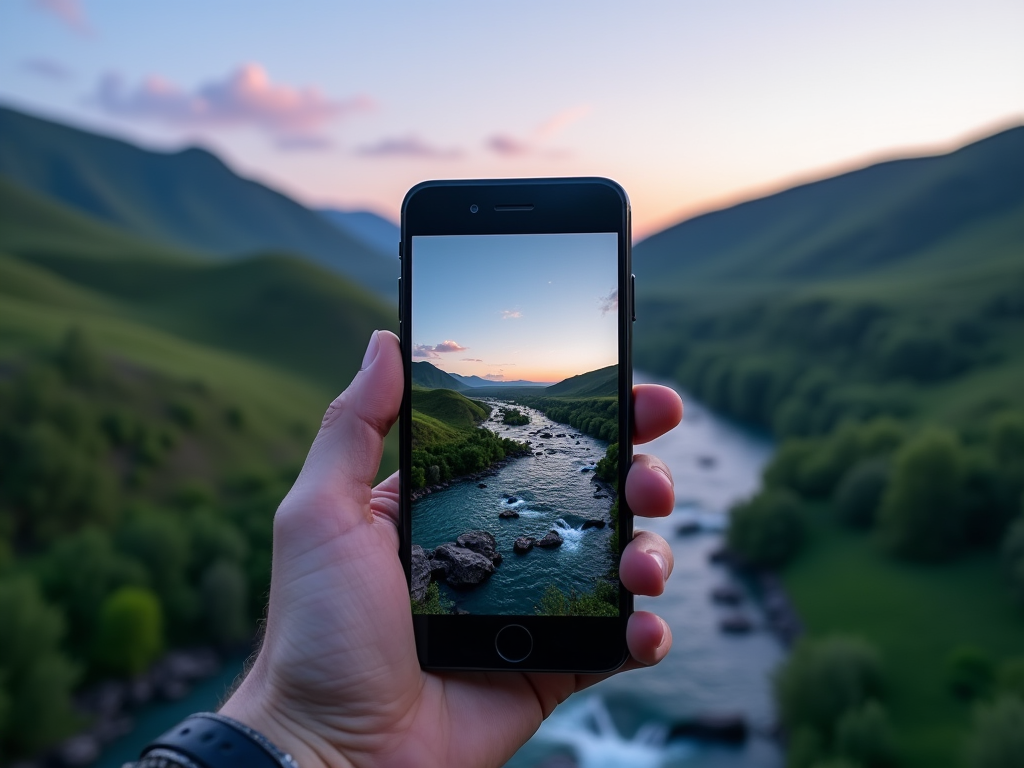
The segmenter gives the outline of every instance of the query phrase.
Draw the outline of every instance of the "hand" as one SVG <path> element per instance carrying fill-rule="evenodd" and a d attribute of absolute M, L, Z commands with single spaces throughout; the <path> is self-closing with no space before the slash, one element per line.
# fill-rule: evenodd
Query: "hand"
<path fill-rule="evenodd" d="M 399 413 L 404 379 L 398 339 L 389 332 L 373 334 L 361 368 L 349 388 L 331 404 L 296 483 L 282 503 L 274 520 L 273 573 L 264 643 L 251 672 L 220 711 L 259 730 L 297 759 L 301 768 L 340 767 L 499 766 L 505 763 L 561 701 L 608 675 L 536 673 L 434 673 L 421 670 L 415 651 L 408 588 L 398 553 L 398 474 L 371 488 L 381 457 L 384 438 Z M 660 536 L 638 531 L 621 558 L 620 579 L 636 594 L 660 595 L 673 565 L 671 549 Z M 675 502 L 669 470 L 654 456 L 636 455 L 627 478 L 626 497 L 635 515 L 667 516 Z M 665 387 L 634 387 L 635 443 L 647 442 L 675 427 L 683 410 L 678 395 Z M 630 658 L 622 670 L 659 663 L 671 647 L 671 633 L 665 621 L 651 613 L 634 612 L 627 627 Z"/>

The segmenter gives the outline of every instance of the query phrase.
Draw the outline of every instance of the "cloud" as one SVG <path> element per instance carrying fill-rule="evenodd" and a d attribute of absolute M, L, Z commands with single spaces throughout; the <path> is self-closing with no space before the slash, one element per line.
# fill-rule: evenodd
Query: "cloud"
<path fill-rule="evenodd" d="M 446 340 L 436 345 L 414 345 L 413 350 L 413 357 L 436 359 L 440 357 L 439 353 L 446 353 L 466 351 L 468 348 L 460 345 L 456 342 L 451 340 Z"/>
<path fill-rule="evenodd" d="M 470 362 L 485 362 L 481 359 L 475 358 L 462 358 L 461 361 Z"/>
<path fill-rule="evenodd" d="M 345 100 L 330 99 L 313 87 L 296 87 L 272 82 L 261 64 L 247 63 L 222 79 L 208 82 L 190 92 L 158 76 L 152 76 L 133 88 L 126 88 L 119 75 L 107 74 L 100 82 L 92 101 L 105 111 L 120 117 L 150 119 L 185 128 L 213 129 L 251 127 L 268 134 L 283 149 L 322 149 L 330 143 L 321 131 L 332 121 L 372 109 L 374 104 L 368 97 L 358 96 Z"/>
<path fill-rule="evenodd" d="M 543 123 L 525 138 L 517 137 L 504 133 L 493 134 L 485 142 L 486 148 L 502 157 L 520 157 L 526 155 L 541 155 L 551 158 L 564 156 L 568 154 L 566 150 L 544 149 L 542 145 L 556 136 L 573 123 L 588 116 L 592 110 L 591 105 L 579 105 L 562 111 Z"/>
<path fill-rule="evenodd" d="M 487 373 L 482 378 L 489 380 L 497 381 L 501 381 L 505 379 L 504 375 L 500 373 Z"/>
<path fill-rule="evenodd" d="M 607 296 L 599 298 L 599 307 L 602 315 L 618 310 L 618 293 L 617 289 L 613 289 Z"/>
<path fill-rule="evenodd" d="M 362 146 L 356 150 L 356 154 L 369 157 L 391 157 L 437 159 L 452 160 L 462 156 L 462 151 L 456 148 L 440 148 L 426 143 L 417 137 L 411 135 L 406 137 L 394 138 L 385 138 L 375 144 Z"/>
<path fill-rule="evenodd" d="M 32 0 L 32 5 L 42 11 L 53 15 L 75 32 L 85 35 L 93 35 L 93 30 L 86 17 L 78 0 Z"/>
<path fill-rule="evenodd" d="M 70 70 L 59 62 L 48 58 L 34 58 L 22 61 L 22 68 L 27 71 L 38 76 L 57 81 L 69 80 L 72 74 Z"/>
<path fill-rule="evenodd" d="M 518 310 L 501 310 L 502 319 L 506 320 L 509 319 L 519 319 L 522 317 L 522 313 Z"/>

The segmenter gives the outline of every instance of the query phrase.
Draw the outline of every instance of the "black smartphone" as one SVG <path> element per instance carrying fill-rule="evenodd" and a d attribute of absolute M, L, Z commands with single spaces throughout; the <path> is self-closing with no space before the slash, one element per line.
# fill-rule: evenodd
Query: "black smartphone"
<path fill-rule="evenodd" d="M 634 602 L 617 577 L 621 551 L 632 535 L 632 518 L 624 496 L 625 474 L 631 462 L 633 285 L 628 197 L 618 184 L 603 178 L 428 181 L 409 190 L 402 208 L 400 333 L 405 365 L 405 393 L 401 415 L 401 556 L 408 580 L 419 661 L 424 668 L 442 669 L 601 672 L 618 668 L 628 656 L 624 631 Z"/>

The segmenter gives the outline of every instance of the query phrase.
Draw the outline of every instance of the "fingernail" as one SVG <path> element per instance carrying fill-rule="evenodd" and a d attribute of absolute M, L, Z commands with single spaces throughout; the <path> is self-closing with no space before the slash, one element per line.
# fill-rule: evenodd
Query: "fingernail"
<path fill-rule="evenodd" d="M 667 581 L 669 575 L 666 560 L 660 552 L 656 550 L 648 550 L 647 553 L 657 562 L 660 567 L 664 577 Z"/>
<path fill-rule="evenodd" d="M 380 348 L 379 335 L 379 331 L 375 330 L 371 336 L 368 346 L 365 352 L 360 370 L 366 370 L 373 362 L 378 354 Z"/>

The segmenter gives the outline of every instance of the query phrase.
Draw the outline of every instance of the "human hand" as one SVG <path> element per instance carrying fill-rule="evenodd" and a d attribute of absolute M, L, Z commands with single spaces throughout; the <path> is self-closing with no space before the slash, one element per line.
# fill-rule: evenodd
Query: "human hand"
<path fill-rule="evenodd" d="M 528 740 L 553 709 L 572 694 L 608 676 L 555 673 L 434 673 L 421 670 L 415 648 L 408 587 L 398 553 L 399 486 L 397 473 L 371 489 L 382 456 L 383 440 L 400 411 L 404 378 L 398 338 L 389 332 L 374 333 L 361 368 L 349 388 L 331 404 L 297 481 L 278 509 L 274 523 L 273 567 L 269 606 L 263 646 L 247 678 L 220 711 L 260 731 L 297 760 L 301 768 L 445 766 L 501 766 Z M 661 536 L 638 531 L 622 556 L 619 572 L 625 587 L 638 595 L 660 595 L 673 565 L 671 549 Z M 675 504 L 669 469 L 655 457 L 637 454 L 628 474 L 625 491 L 631 511 L 645 517 L 668 515 Z M 683 410 L 678 395 L 668 388 L 644 385 L 634 387 L 635 443 L 648 442 L 678 425 Z M 671 647 L 671 630 L 661 617 L 639 610 L 630 617 L 626 637 L 631 657 L 620 671 L 658 663 Z"/>

